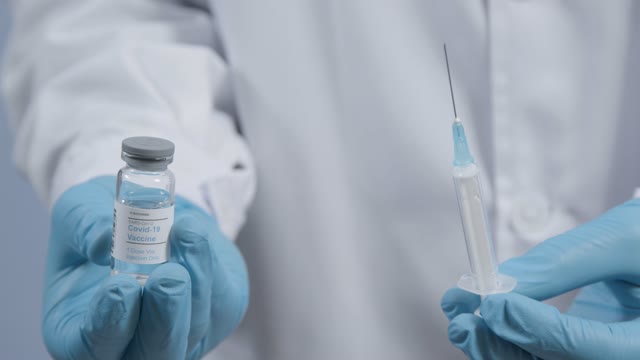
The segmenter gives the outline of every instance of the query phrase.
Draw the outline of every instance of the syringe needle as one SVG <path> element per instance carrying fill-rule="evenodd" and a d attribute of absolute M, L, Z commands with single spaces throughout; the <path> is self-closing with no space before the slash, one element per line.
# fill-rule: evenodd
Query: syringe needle
<path fill-rule="evenodd" d="M 453 89 L 449 65 L 447 51 L 446 47 L 446 43 L 443 44 L 444 50 L 445 58 L 447 69 L 448 78 L 449 82 L 451 95 L 454 113 L 455 119 L 458 120 L 457 113 L 455 102 Z"/>
<path fill-rule="evenodd" d="M 479 177 L 479 169 L 470 153 L 463 126 L 457 115 L 446 45 L 444 43 L 444 51 L 455 119 L 452 125 L 454 148 L 454 156 L 453 169 L 454 181 L 467 249 L 468 256 L 470 263 L 471 273 L 462 276 L 457 285 L 465 290 L 482 296 L 486 295 L 511 291 L 517 285 L 517 280 L 511 277 L 499 273 L 494 251 L 493 244 L 488 227 L 488 219 L 481 195 Z"/>
<path fill-rule="evenodd" d="M 474 160 L 469 151 L 465 134 L 464 129 L 460 120 L 457 116 L 457 112 L 455 102 L 451 78 L 447 52 L 446 43 L 443 44 L 449 82 L 451 95 L 455 118 L 452 127 L 453 131 L 454 151 L 455 156 L 454 161 L 454 166 L 460 166 L 473 164 Z"/>

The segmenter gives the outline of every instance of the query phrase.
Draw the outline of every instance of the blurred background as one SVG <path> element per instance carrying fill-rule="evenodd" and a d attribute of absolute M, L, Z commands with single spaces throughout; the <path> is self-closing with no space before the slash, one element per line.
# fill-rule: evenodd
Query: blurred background
<path fill-rule="evenodd" d="M 43 204 L 38 201 L 34 192 L 24 178 L 19 175 L 12 161 L 12 135 L 5 117 L 3 106 L 0 102 L 0 170 L 0 197 L 6 206 L 0 207 L 0 238 L 3 248 L 0 252 L 0 273 L 3 274 L 0 295 L 0 359 L 45 359 L 49 358 L 41 338 L 40 323 L 44 267 L 48 233 L 48 214 Z M 9 22 L 4 1 L 0 0 L 0 57 L 4 48 Z"/>

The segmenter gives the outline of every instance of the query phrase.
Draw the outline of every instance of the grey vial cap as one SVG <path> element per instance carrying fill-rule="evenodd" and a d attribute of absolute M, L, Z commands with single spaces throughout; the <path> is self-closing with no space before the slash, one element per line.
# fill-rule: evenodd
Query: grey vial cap
<path fill-rule="evenodd" d="M 123 140 L 122 145 L 122 159 L 132 167 L 144 170 L 161 170 L 166 169 L 167 165 L 172 162 L 175 149 L 175 145 L 169 140 L 153 137 L 139 136 L 141 137 L 131 137 Z"/>

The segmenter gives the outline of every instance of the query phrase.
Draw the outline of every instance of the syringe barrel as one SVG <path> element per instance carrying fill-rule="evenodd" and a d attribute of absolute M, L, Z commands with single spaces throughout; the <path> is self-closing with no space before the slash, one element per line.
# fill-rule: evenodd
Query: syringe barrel
<path fill-rule="evenodd" d="M 463 166 L 454 166 L 453 176 L 466 244 L 471 272 L 477 282 L 476 286 L 480 292 L 491 292 L 497 285 L 497 264 L 486 211 L 483 205 L 478 167 L 474 163 Z"/>

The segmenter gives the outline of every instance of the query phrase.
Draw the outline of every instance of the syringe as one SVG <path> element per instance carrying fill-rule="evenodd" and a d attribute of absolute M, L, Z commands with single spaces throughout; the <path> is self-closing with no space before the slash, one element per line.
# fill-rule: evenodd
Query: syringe
<path fill-rule="evenodd" d="M 452 126 L 454 147 L 453 176 L 464 233 L 471 272 L 462 276 L 458 282 L 458 287 L 470 292 L 481 295 L 509 292 L 516 286 L 516 279 L 499 273 L 492 241 L 490 234 L 487 215 L 482 198 L 479 179 L 479 169 L 470 153 L 463 126 L 457 115 L 445 43 L 444 49 L 455 119 Z"/>

